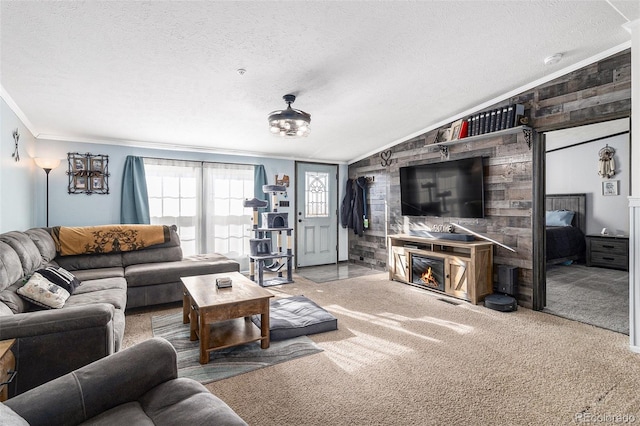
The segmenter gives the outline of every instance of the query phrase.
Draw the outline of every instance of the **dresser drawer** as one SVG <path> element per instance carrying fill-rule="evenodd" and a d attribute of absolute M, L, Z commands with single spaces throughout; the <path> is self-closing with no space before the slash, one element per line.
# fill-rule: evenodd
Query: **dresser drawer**
<path fill-rule="evenodd" d="M 613 254 L 619 254 L 626 255 L 628 252 L 628 240 L 613 240 L 595 239 L 591 239 L 591 252 L 603 252 Z"/>
<path fill-rule="evenodd" d="M 628 255 L 599 252 L 591 252 L 591 265 L 596 266 L 600 266 L 608 268 L 617 269 L 628 269 L 628 264 L 629 262 Z"/>

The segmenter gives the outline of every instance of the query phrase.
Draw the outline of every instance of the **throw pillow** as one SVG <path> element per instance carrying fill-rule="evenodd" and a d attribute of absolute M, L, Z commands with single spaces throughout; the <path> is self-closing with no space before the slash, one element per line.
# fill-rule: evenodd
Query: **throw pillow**
<path fill-rule="evenodd" d="M 73 294 L 75 290 L 81 283 L 75 276 L 65 269 L 61 267 L 50 266 L 43 269 L 40 269 L 35 272 L 37 272 L 51 282 L 63 288 L 69 292 L 69 294 Z"/>
<path fill-rule="evenodd" d="M 24 286 L 20 287 L 17 291 L 21 296 L 33 303 L 40 306 L 51 309 L 51 308 L 58 309 L 63 307 L 65 302 L 70 296 L 69 292 L 63 288 L 49 281 L 37 272 L 35 272 Z"/>
<path fill-rule="evenodd" d="M 552 211 L 546 211 L 546 226 L 571 226 L 572 222 L 575 212 L 567 210 L 556 210 Z"/>

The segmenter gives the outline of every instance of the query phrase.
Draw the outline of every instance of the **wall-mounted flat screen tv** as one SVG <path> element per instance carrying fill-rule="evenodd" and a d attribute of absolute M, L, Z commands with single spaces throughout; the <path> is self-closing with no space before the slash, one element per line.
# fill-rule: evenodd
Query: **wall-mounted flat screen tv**
<path fill-rule="evenodd" d="M 400 168 L 401 206 L 402 216 L 426 216 L 472 218 L 484 218 L 484 174 L 482 156 L 464 159 L 411 166 Z"/>

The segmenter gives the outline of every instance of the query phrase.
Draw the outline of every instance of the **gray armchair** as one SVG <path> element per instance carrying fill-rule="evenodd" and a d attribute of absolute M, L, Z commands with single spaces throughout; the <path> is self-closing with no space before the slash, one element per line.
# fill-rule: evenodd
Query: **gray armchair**
<path fill-rule="evenodd" d="M 0 418 L 8 418 L 17 414 L 32 426 L 45 425 L 111 425 L 115 424 L 144 425 L 208 424 L 225 425 L 247 425 L 225 402 L 211 394 L 202 384 L 190 379 L 177 377 L 177 356 L 173 347 L 165 339 L 153 338 L 99 360 L 6 401 L 4 407 L 0 402 Z"/>

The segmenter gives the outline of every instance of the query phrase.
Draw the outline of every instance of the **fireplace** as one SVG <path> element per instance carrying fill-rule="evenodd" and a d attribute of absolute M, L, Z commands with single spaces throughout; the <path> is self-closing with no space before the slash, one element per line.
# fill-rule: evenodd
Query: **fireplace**
<path fill-rule="evenodd" d="M 419 255 L 412 253 L 411 258 L 412 283 L 421 286 L 442 291 L 445 291 L 444 259 Z"/>

